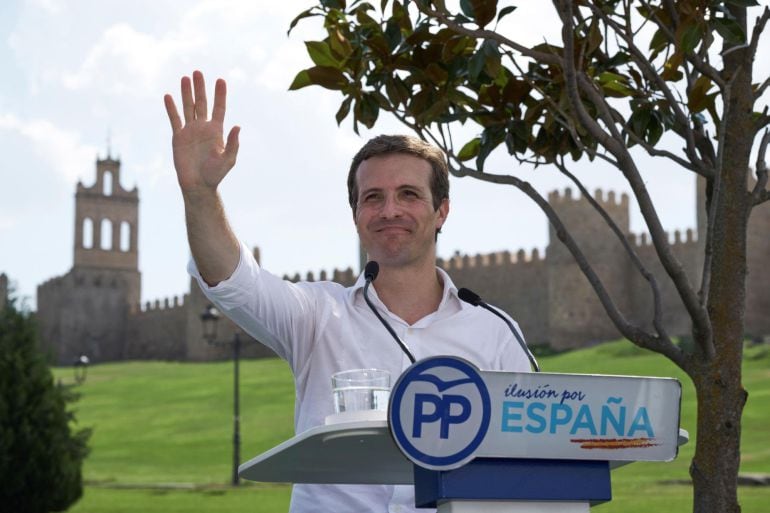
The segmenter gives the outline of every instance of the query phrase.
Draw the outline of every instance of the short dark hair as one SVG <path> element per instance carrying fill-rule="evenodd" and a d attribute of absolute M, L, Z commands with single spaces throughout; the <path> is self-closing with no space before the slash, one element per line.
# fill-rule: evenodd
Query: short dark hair
<path fill-rule="evenodd" d="M 368 141 L 358 152 L 352 160 L 347 180 L 349 202 L 354 216 L 356 215 L 358 198 L 357 171 L 362 162 L 373 157 L 394 154 L 407 154 L 423 159 L 431 165 L 432 172 L 430 182 L 430 188 L 434 210 L 438 209 L 442 201 L 449 198 L 449 189 L 448 168 L 445 154 L 438 148 L 416 137 L 407 135 L 380 135 Z"/>

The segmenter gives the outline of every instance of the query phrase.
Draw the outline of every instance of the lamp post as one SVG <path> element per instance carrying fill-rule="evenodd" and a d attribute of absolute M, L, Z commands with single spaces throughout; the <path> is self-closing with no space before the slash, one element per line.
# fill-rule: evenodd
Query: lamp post
<path fill-rule="evenodd" d="M 232 482 L 232 486 L 239 486 L 239 481 L 238 468 L 240 460 L 240 429 L 239 406 L 239 366 L 241 339 L 237 329 L 231 342 L 219 342 L 216 340 L 217 326 L 220 319 L 221 315 L 215 307 L 209 304 L 200 316 L 203 326 L 203 334 L 204 338 L 209 344 L 217 346 L 222 345 L 232 345 L 233 351 L 234 374 L 233 393 L 233 445 Z"/>
<path fill-rule="evenodd" d="M 84 353 L 81 353 L 78 358 L 76 358 L 73 364 L 73 368 L 75 381 L 78 385 L 82 384 L 86 378 L 87 370 L 90 360 Z"/>

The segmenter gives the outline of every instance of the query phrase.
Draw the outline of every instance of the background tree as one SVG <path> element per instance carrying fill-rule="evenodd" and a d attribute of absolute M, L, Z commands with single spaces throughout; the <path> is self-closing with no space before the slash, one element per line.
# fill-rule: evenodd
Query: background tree
<path fill-rule="evenodd" d="M 755 0 L 554 0 L 551 5 L 562 39 L 527 47 L 502 28 L 517 15 L 514 3 L 494 0 L 458 0 L 451 9 L 444 0 L 382 0 L 376 6 L 364 1 L 322 0 L 297 16 L 289 30 L 302 18 L 322 17 L 325 39 L 305 42 L 314 66 L 298 73 L 290 89 L 314 85 L 341 92 L 343 100 L 336 117 L 338 124 L 351 114 L 356 131 L 359 123 L 371 128 L 385 110 L 421 136 L 446 150 L 452 174 L 517 187 L 539 205 L 587 278 L 617 330 L 636 345 L 665 355 L 688 374 L 694 383 L 698 401 L 696 451 L 690 468 L 696 512 L 738 512 L 737 475 L 739 471 L 741 416 L 748 395 L 740 383 L 745 305 L 747 223 L 753 208 L 769 199 L 765 158 L 769 140 L 767 106 L 758 107 L 770 83 L 770 77 L 754 78 L 754 60 L 770 11 L 766 7 L 749 27 L 748 11 Z M 527 182 L 512 174 L 490 173 L 484 165 L 493 150 L 506 152 L 520 163 L 554 166 L 572 180 L 610 226 L 647 282 L 655 305 L 648 325 L 635 324 L 618 307 L 583 252 L 545 198 Z M 615 224 L 570 171 L 568 161 L 584 158 L 604 160 L 619 171 L 628 183 L 650 233 L 656 255 L 692 321 L 692 348 L 677 345 L 663 325 L 659 285 Z M 672 249 L 634 158 L 638 148 L 706 181 L 707 226 L 700 283 L 692 283 Z M 475 124 L 479 135 L 457 144 L 458 124 Z M 678 141 L 679 150 L 660 143 L 664 134 Z M 755 179 L 749 183 L 752 149 L 756 150 Z"/>
<path fill-rule="evenodd" d="M 66 510 L 82 496 L 82 463 L 87 453 L 86 441 L 90 435 L 90 430 L 70 431 L 75 416 L 67 410 L 67 404 L 77 398 L 69 388 L 54 384 L 53 377 L 43 355 L 38 348 L 34 323 L 29 313 L 17 310 L 12 299 L 0 313 L 0 483 L 0 504 L 3 510 L 18 513 L 43 513 Z"/>

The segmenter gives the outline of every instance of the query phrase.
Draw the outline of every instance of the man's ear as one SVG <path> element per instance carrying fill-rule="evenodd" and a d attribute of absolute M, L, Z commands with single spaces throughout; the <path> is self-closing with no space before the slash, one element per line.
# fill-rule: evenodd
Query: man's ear
<path fill-rule="evenodd" d="M 439 215 L 437 219 L 436 225 L 436 229 L 440 229 L 446 221 L 449 211 L 450 206 L 448 198 L 444 198 L 441 202 L 437 210 Z"/>

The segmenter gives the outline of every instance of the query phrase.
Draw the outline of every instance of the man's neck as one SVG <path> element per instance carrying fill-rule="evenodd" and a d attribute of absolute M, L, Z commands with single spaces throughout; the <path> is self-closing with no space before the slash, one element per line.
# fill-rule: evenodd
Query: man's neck
<path fill-rule="evenodd" d="M 380 299 L 390 311 L 411 325 L 426 316 L 436 311 L 440 303 L 443 293 L 443 285 L 440 281 L 434 263 L 429 261 L 419 265 L 400 267 L 391 267 L 381 266 L 379 274 L 374 286 Z"/>

